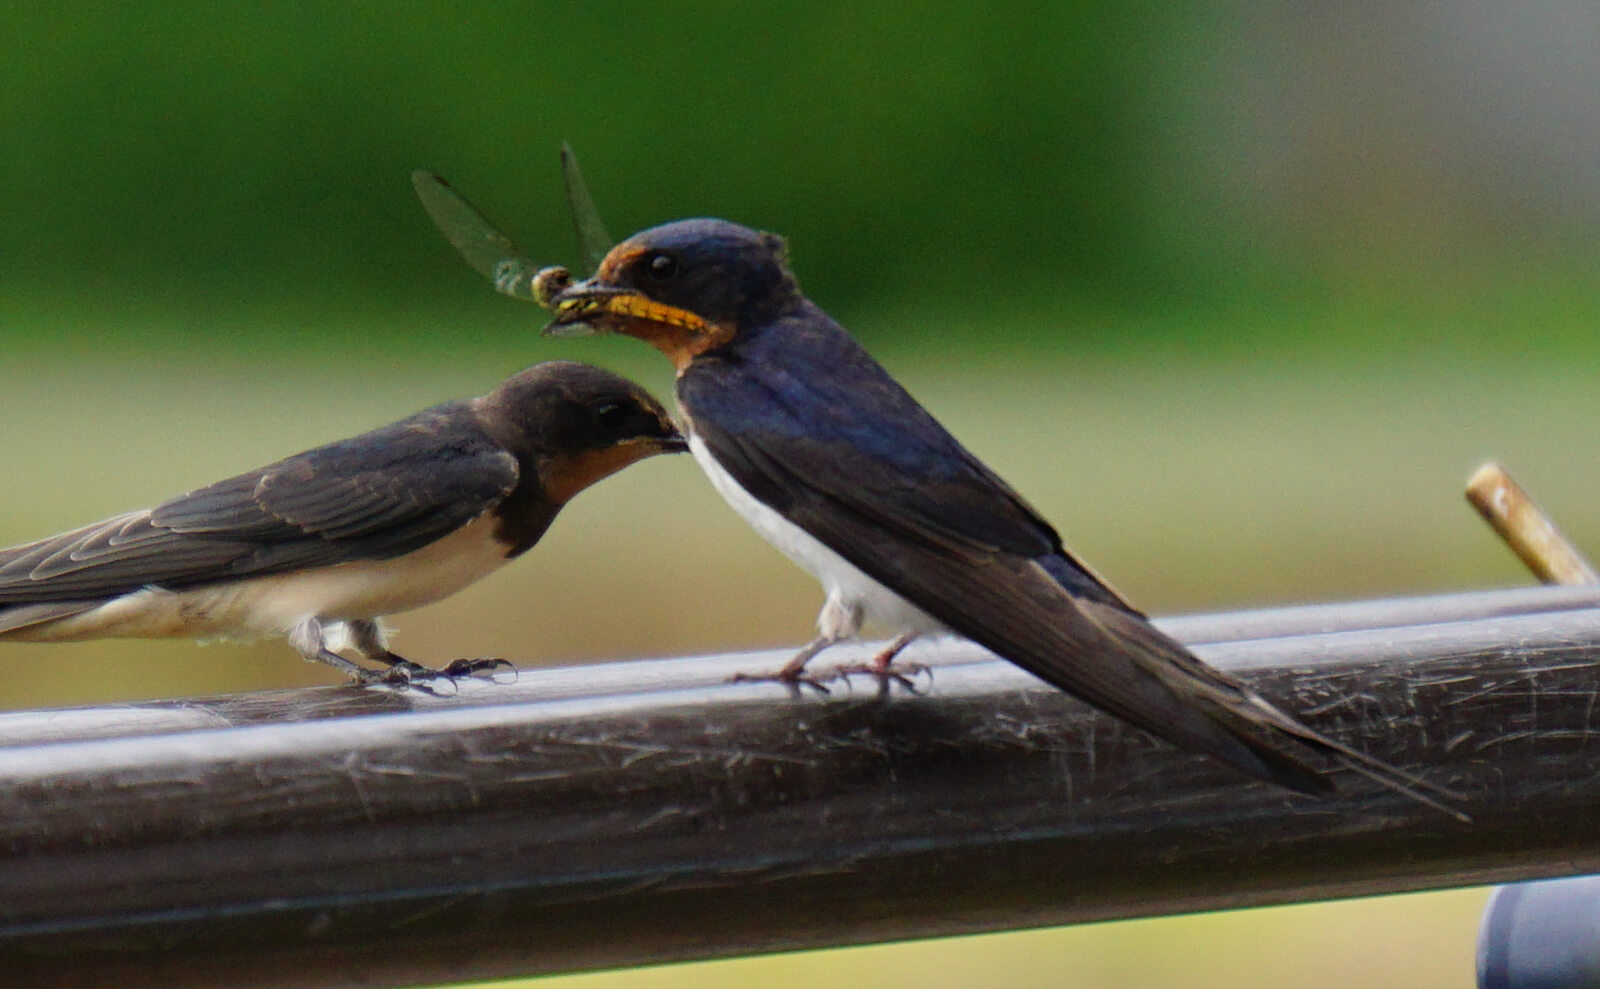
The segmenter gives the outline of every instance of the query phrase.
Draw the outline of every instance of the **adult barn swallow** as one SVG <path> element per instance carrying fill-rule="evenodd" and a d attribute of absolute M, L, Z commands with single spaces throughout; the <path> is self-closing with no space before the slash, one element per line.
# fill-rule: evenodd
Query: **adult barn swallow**
<path fill-rule="evenodd" d="M 794 681 L 820 649 L 856 635 L 865 619 L 900 634 L 873 665 L 886 674 L 895 654 L 918 635 L 953 632 L 979 644 L 1053 685 L 1183 748 L 1211 754 L 1244 773 L 1310 794 L 1330 791 L 1333 783 L 1308 757 L 1331 758 L 1436 807 L 1439 803 L 1418 790 L 1440 790 L 1309 729 L 1240 682 L 1208 666 L 1164 633 L 1067 551 L 1055 529 L 1011 487 L 964 447 L 835 321 L 804 295 L 788 267 L 782 239 L 719 220 L 696 218 L 649 229 L 612 248 L 594 276 L 553 295 L 553 335 L 609 331 L 639 338 L 661 350 L 677 368 L 676 393 L 691 451 L 719 493 L 761 534 L 819 580 L 827 591 L 816 636 L 775 678 Z"/>
<path fill-rule="evenodd" d="M 481 397 L 440 404 L 374 431 L 316 448 L 164 502 L 33 543 L 0 550 L 0 640 L 47 642 L 109 637 L 254 637 L 284 635 L 303 657 L 332 665 L 360 682 L 425 680 L 441 673 L 391 653 L 376 617 L 434 603 L 534 547 L 563 505 L 584 488 L 639 460 L 687 446 L 661 405 L 633 382 L 605 370 L 575 362 L 549 362 L 524 370 Z M 501 661 L 458 661 L 442 672 L 453 676 L 492 667 Z M 374 671 L 337 654 L 344 647 L 388 668 Z"/>

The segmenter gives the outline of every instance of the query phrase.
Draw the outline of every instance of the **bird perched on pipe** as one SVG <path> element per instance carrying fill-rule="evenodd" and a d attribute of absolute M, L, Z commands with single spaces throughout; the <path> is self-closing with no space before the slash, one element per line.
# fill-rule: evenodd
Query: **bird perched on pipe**
<path fill-rule="evenodd" d="M 643 458 L 686 449 L 685 441 L 659 403 L 631 381 L 599 368 L 576 362 L 549 362 L 521 371 L 484 396 L 437 405 L 379 429 L 313 449 L 167 501 L 36 542 L 0 550 L 0 641 L 52 642 L 108 637 L 248 638 L 283 635 L 306 659 L 327 663 L 360 682 L 409 682 L 496 668 L 502 660 L 460 660 L 440 672 L 390 652 L 378 617 L 435 602 L 478 580 L 534 546 L 563 506 L 584 488 Z M 371 669 L 338 654 L 345 648 L 386 669 Z"/>
<path fill-rule="evenodd" d="M 542 291 L 503 292 L 535 299 L 555 311 L 550 336 L 613 333 L 635 337 L 664 352 L 677 370 L 675 392 L 691 451 L 720 495 L 764 537 L 819 580 L 826 592 L 815 638 L 769 678 L 795 683 L 818 651 L 857 635 L 866 620 L 898 634 L 870 668 L 890 676 L 895 655 L 920 635 L 952 633 L 971 639 L 1054 686 L 1184 748 L 1209 754 L 1245 773 L 1305 793 L 1327 793 L 1334 785 L 1312 755 L 1331 758 L 1449 814 L 1460 815 L 1427 793 L 1451 794 L 1313 731 L 1169 638 L 1065 549 L 1055 529 L 1011 487 L 962 445 L 837 323 L 804 294 L 789 268 L 783 239 L 719 219 L 689 219 L 642 231 L 606 252 L 592 278 L 574 283 L 563 268 L 535 269 L 463 199 L 440 226 L 480 271 L 523 270 Z M 569 159 L 568 179 L 575 211 L 593 209 Z M 440 181 L 429 188 L 435 199 L 456 195 Z M 498 268 L 488 261 L 496 249 L 511 257 Z"/>

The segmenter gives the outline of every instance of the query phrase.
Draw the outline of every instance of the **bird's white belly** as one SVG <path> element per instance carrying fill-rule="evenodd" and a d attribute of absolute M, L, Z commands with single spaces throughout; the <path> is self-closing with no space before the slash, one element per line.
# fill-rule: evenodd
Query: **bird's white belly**
<path fill-rule="evenodd" d="M 385 561 L 361 561 L 296 572 L 226 582 L 180 591 L 147 588 L 118 597 L 83 612 L 8 633 L 3 637 L 26 641 L 59 641 L 105 637 L 208 637 L 251 638 L 284 634 L 308 618 L 336 622 L 368 618 L 410 610 L 447 597 L 506 563 L 506 547 L 492 538 L 493 520 L 482 518 L 411 554 Z"/>
<path fill-rule="evenodd" d="M 713 457 L 701 439 L 690 435 L 691 452 L 717 491 L 761 536 L 817 579 L 828 594 L 860 608 L 865 619 L 888 631 L 926 634 L 944 631 L 942 624 L 862 571 L 817 539 L 747 492 Z"/>

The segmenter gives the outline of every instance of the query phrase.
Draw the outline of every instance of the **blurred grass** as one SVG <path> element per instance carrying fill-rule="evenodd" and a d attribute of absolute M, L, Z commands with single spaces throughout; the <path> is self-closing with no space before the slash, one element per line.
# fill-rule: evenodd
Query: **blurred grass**
<path fill-rule="evenodd" d="M 942 419 L 1055 522 L 1070 545 L 1135 600 L 1157 613 L 1518 583 L 1526 579 L 1460 500 L 1461 479 L 1483 457 L 1502 456 L 1582 545 L 1600 541 L 1586 493 L 1594 472 L 1593 405 L 1600 369 L 1588 360 L 1429 360 L 1417 355 L 1289 349 L 1273 357 L 1154 344 L 1133 353 L 1076 355 L 1069 331 L 1014 350 L 962 346 L 963 320 L 940 325 L 917 313 L 926 344 L 881 347 L 883 359 Z M 629 340 L 594 340 L 556 345 L 536 338 L 537 312 L 508 305 L 504 322 L 470 338 L 431 322 L 341 325 L 324 336 L 308 333 L 291 348 L 251 342 L 251 326 L 184 351 L 150 348 L 148 330 L 134 349 L 35 313 L 18 339 L 59 343 L 14 346 L 0 376 L 10 427 L 0 438 L 7 506 L 0 520 L 0 543 L 21 542 L 141 505 L 404 415 L 426 404 L 486 390 L 524 362 L 566 355 L 608 364 L 664 393 L 671 385 L 664 363 Z M 424 659 L 499 653 L 524 664 L 794 643 L 807 636 L 820 594 L 812 581 L 755 537 L 714 497 L 688 457 L 648 461 L 577 499 L 531 555 L 452 600 L 397 619 L 398 648 Z M 3 707 L 332 681 L 330 673 L 296 661 L 283 645 L 95 644 L 0 647 L 0 661 L 50 661 L 78 676 L 14 678 L 0 690 Z M 449 357 L 403 344 L 431 333 L 455 351 Z"/>
<path fill-rule="evenodd" d="M 1170 38 L 1157 4 L 1052 3 L 1006 17 L 962 5 L 904 3 L 866 10 L 837 2 L 795 7 L 718 3 L 694 11 L 638 5 L 624 13 L 584 4 L 470 4 L 400 9 L 310 3 L 264 8 L 177 2 L 153 10 L 73 3 L 8 8 L 7 35 L 29 41 L 1 54 L 0 165 L 9 182 L 0 249 L 17 280 L 116 290 L 161 277 L 190 297 L 239 298 L 275 276 L 325 300 L 376 287 L 424 293 L 448 283 L 444 270 L 403 234 L 427 227 L 404 183 L 411 167 L 430 166 L 458 182 L 513 231 L 559 231 L 524 245 L 541 258 L 569 244 L 554 152 L 566 138 L 583 154 L 603 210 L 617 232 L 665 220 L 688 205 L 832 246 L 811 261 L 837 297 L 896 294 L 948 261 L 957 242 L 963 270 L 998 275 L 1048 251 L 1080 285 L 1126 274 L 1144 231 L 1136 205 L 1146 150 L 1143 68 Z"/>
<path fill-rule="evenodd" d="M 659 989 L 736 987 L 777 984 L 827 986 L 844 984 L 931 989 L 1001 986 L 1012 989 L 1242 989 L 1246 987 L 1406 987 L 1410 989 L 1466 989 L 1474 984 L 1472 976 L 1476 929 L 1487 895 L 1482 889 L 1121 922 L 1039 931 L 964 937 L 557 978 L 493 983 L 496 987 L 535 986 L 565 989 Z"/>

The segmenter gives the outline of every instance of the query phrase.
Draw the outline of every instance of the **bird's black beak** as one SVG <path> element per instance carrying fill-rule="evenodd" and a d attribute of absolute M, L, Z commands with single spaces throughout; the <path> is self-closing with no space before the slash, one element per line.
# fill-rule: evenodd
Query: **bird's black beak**
<path fill-rule="evenodd" d="M 554 314 L 554 318 L 544 329 L 544 335 L 557 338 L 585 336 L 606 332 L 602 322 L 607 309 L 605 300 L 610 296 L 623 294 L 620 290 L 613 289 L 592 278 L 568 286 L 548 300 L 547 306 Z"/>
<path fill-rule="evenodd" d="M 545 335 L 553 337 L 575 337 L 616 331 L 625 320 L 638 320 L 660 326 L 681 328 L 694 333 L 705 333 L 712 329 L 711 324 L 694 313 L 653 300 L 636 290 L 608 285 L 595 278 L 569 285 L 550 299 L 549 305 L 556 317 L 544 330 Z"/>
<path fill-rule="evenodd" d="M 663 452 L 672 453 L 680 453 L 689 451 L 688 438 L 679 430 L 677 426 L 663 411 L 660 420 L 663 432 L 657 437 L 656 441 Z"/>

